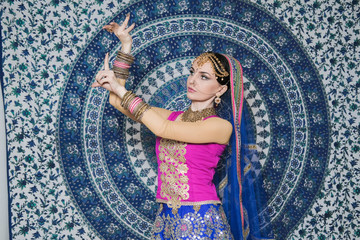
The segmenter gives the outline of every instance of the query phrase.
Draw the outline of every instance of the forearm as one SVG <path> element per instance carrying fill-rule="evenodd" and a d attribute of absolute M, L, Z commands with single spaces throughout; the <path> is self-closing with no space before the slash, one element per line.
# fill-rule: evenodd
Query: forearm
<path fill-rule="evenodd" d="M 124 43 L 122 43 L 121 50 L 124 53 L 129 54 L 131 53 L 132 43 L 132 39 L 131 41 Z M 126 82 L 126 79 L 122 78 L 116 78 L 116 80 L 121 84 L 119 85 L 125 86 Z"/>
<path fill-rule="evenodd" d="M 123 86 L 117 93 L 110 93 L 110 103 L 123 113 L 134 120 L 142 123 L 157 136 L 184 142 L 195 143 L 212 143 L 227 144 L 229 140 L 232 130 L 232 124 L 225 120 L 220 118 L 210 118 L 206 120 L 193 123 L 191 122 L 171 121 L 167 120 L 171 112 L 171 111 L 159 108 L 151 108 L 133 93 L 129 92 L 123 92 L 126 90 Z"/>
<path fill-rule="evenodd" d="M 129 54 L 131 53 L 132 45 L 132 38 L 130 41 L 122 43 L 121 51 L 124 53 Z"/>
<path fill-rule="evenodd" d="M 121 106 L 121 98 L 119 96 L 112 92 L 110 92 L 109 101 L 109 103 L 113 106 L 118 110 L 124 114 L 128 117 L 135 121 L 138 121 L 135 117 L 130 111 L 125 108 Z"/>

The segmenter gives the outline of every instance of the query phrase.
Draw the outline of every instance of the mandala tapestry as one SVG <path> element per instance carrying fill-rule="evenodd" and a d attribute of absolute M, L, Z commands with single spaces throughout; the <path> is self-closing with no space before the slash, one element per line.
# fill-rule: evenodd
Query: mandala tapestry
<path fill-rule="evenodd" d="M 155 151 L 155 136 L 145 127 L 122 115 L 108 103 L 108 91 L 90 87 L 97 72 L 102 69 L 104 54 L 109 53 L 112 62 L 121 46 L 116 37 L 103 30 L 102 26 L 113 21 L 120 23 L 128 12 L 136 26 L 132 33 L 134 62 L 126 86 L 153 106 L 162 107 L 172 110 L 185 110 L 189 104 L 186 95 L 186 82 L 191 64 L 195 57 L 206 51 L 225 53 L 239 60 L 243 68 L 246 106 L 249 110 L 259 155 L 259 163 L 254 170 L 263 177 L 262 185 L 269 197 L 267 208 L 276 239 L 360 239 L 359 217 L 359 182 L 360 134 L 359 96 L 360 80 L 359 55 L 360 5 L 358 0 L 338 1 L 311 0 L 289 1 L 190 0 L 160 1 L 115 1 L 107 0 L 85 1 L 9 1 L 1 5 L 2 66 L 4 73 L 2 80 L 7 134 L 10 229 L 11 239 L 149 239 L 157 207 L 155 201 L 157 166 Z M 229 110 L 229 106 L 223 106 L 225 115 Z"/>

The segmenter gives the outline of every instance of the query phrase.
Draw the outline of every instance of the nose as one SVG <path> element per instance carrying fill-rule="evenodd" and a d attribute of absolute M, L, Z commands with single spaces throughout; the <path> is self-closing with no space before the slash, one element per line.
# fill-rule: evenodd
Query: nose
<path fill-rule="evenodd" d="M 195 80 L 194 76 L 190 75 L 189 74 L 188 81 L 189 83 L 193 85 L 195 84 Z"/>

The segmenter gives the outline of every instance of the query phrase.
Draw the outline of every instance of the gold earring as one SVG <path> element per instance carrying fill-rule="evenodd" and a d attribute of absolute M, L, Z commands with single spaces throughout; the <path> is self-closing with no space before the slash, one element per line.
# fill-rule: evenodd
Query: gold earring
<path fill-rule="evenodd" d="M 217 93 L 214 101 L 215 103 L 216 108 L 221 102 L 221 100 L 220 95 L 219 97 Z"/>

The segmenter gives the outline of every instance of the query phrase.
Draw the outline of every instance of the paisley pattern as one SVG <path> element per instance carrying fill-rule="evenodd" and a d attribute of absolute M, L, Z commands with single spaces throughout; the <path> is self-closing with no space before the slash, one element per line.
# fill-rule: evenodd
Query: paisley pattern
<path fill-rule="evenodd" d="M 161 181 L 161 191 L 160 193 L 161 197 L 167 199 L 167 203 L 169 207 L 177 209 L 181 206 L 180 201 L 183 200 L 187 200 L 189 197 L 189 186 L 188 182 L 189 180 L 187 173 L 189 169 L 187 165 L 185 156 L 187 143 L 180 142 L 172 140 L 161 138 L 159 146 L 159 159 L 161 163 L 159 168 L 160 172 L 159 173 Z"/>
<path fill-rule="evenodd" d="M 360 4 L 358 0 L 340 1 L 310 0 L 289 1 L 233 0 L 218 1 L 212 0 L 113 1 L 109 0 L 79 1 L 21 1 L 7 0 L 1 4 L 1 33 L 2 73 L 0 77 L 4 99 L 8 161 L 8 175 L 11 239 L 149 239 L 157 208 L 155 201 L 156 175 L 155 138 L 146 127 L 125 118 L 107 103 L 108 94 L 103 90 L 89 88 L 96 72 L 100 69 L 106 52 L 113 58 L 120 46 L 115 37 L 102 30 L 102 26 L 112 21 L 121 22 L 129 11 L 136 26 L 133 32 L 133 54 L 137 58 L 126 85 L 152 105 L 183 111 L 189 103 L 185 95 L 185 83 L 192 60 L 202 52 L 211 50 L 232 55 L 243 64 L 246 106 L 250 109 L 260 160 L 253 168 L 264 180 L 263 185 L 270 199 L 267 210 L 272 222 L 276 239 L 356 239 L 360 237 L 359 208 L 360 180 L 358 176 L 360 153 L 359 130 L 359 64 L 360 28 L 358 20 Z M 229 115 L 230 106 L 222 105 L 222 115 Z"/>

